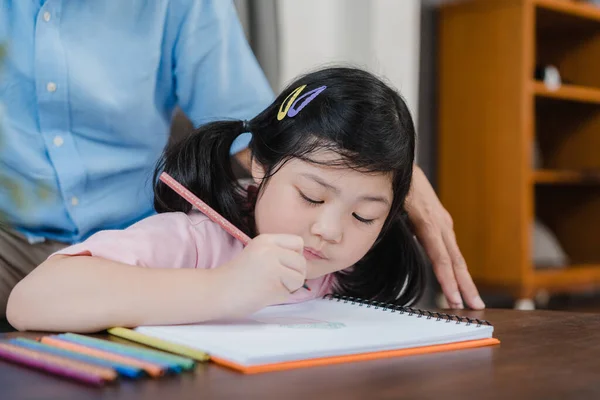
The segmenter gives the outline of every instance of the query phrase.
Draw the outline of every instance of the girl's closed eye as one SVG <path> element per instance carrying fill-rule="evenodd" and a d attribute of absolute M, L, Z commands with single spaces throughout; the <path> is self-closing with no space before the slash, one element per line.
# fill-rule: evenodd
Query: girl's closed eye
<path fill-rule="evenodd" d="M 362 223 L 369 225 L 373 224 L 375 220 L 376 219 L 369 219 L 363 218 L 357 214 L 355 213 L 353 213 L 354 218 Z"/>
<path fill-rule="evenodd" d="M 298 192 L 301 198 L 310 206 L 314 207 L 324 203 L 324 201 L 322 200 L 317 200 L 309 197 L 302 192 L 303 191 L 298 190 Z M 353 217 L 360 222 L 365 224 L 370 225 L 374 223 L 375 219 L 370 219 L 361 217 L 361 216 L 356 213 L 352 213 Z"/>
<path fill-rule="evenodd" d="M 311 206 L 316 206 L 324 203 L 324 201 L 322 200 L 316 200 L 311 198 L 307 196 L 301 191 L 299 190 L 298 192 L 301 198 Z"/>

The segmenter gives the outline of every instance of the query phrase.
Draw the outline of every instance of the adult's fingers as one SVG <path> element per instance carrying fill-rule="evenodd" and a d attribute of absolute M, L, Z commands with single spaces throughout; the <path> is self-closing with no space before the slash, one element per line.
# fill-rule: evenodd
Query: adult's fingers
<path fill-rule="evenodd" d="M 474 309 L 482 309 L 486 307 L 481 298 L 470 274 L 467 266 L 458 246 L 454 232 L 450 229 L 446 229 L 442 234 L 445 246 L 449 256 L 454 274 L 455 279 L 462 294 L 462 298 L 464 299 L 468 306 Z"/>
<path fill-rule="evenodd" d="M 417 229 L 417 236 L 424 249 L 433 265 L 434 273 L 441 287 L 443 292 L 449 303 L 450 307 L 455 308 L 463 308 L 462 300 L 460 294 L 457 282 L 455 277 L 451 259 L 446 248 L 442 234 L 439 229 L 431 228 Z"/>

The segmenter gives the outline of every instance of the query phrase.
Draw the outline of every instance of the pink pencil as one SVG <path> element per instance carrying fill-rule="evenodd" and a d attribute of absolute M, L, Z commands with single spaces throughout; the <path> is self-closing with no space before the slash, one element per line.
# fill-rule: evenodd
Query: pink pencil
<path fill-rule="evenodd" d="M 213 221 L 218 224 L 231 235 L 242 242 L 246 246 L 251 240 L 249 236 L 248 236 L 232 224 L 186 188 L 165 172 L 162 172 L 159 178 L 162 181 L 200 211 Z"/>
<path fill-rule="evenodd" d="M 218 224 L 226 231 L 241 242 L 245 247 L 249 242 L 251 238 L 240 230 L 200 199 L 173 178 L 167 172 L 162 172 L 159 179 L 199 210 L 214 222 Z M 310 291 L 311 290 L 305 283 L 302 287 Z"/>

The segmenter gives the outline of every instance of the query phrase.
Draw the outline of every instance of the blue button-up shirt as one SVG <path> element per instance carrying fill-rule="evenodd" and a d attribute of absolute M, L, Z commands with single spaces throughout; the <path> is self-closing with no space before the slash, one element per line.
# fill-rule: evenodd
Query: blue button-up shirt
<path fill-rule="evenodd" d="M 0 0 L 0 42 L 7 44 L 7 53 L 0 71 L 0 101 L 3 105 L 0 129 L 0 216 L 32 239 L 46 238 L 67 242 L 77 242 L 102 229 L 122 228 L 153 213 L 151 177 L 154 165 L 168 139 L 171 114 L 178 104 L 196 125 L 217 119 L 253 117 L 271 101 L 273 94 L 247 43 L 231 1 L 227 0 L 77 0 Z M 233 153 L 247 145 L 248 136 L 234 142 Z M 8 181 L 18 185 L 7 191 Z"/>

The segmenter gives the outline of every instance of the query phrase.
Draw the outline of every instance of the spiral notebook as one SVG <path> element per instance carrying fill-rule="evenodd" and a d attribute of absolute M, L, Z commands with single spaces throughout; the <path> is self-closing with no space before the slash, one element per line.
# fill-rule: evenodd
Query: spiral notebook
<path fill-rule="evenodd" d="M 500 343 L 493 336 L 493 326 L 487 321 L 405 307 L 395 306 L 332 295 L 297 304 L 271 306 L 242 319 L 214 321 L 200 324 L 169 326 L 142 326 L 135 329 L 140 333 L 199 349 L 209 353 L 213 361 L 245 373 L 255 373 L 331 364 L 487 346 Z"/>

